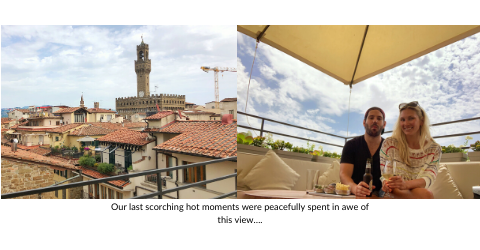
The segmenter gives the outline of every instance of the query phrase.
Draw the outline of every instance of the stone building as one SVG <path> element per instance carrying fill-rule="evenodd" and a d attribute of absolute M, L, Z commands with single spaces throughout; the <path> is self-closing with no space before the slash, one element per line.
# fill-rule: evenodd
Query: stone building
<path fill-rule="evenodd" d="M 52 186 L 57 183 L 67 184 L 82 181 L 79 174 L 75 172 L 79 168 L 71 164 L 59 161 L 33 152 L 19 149 L 13 153 L 12 148 L 1 145 L 1 193 L 3 194 Z M 18 197 L 20 199 L 34 199 L 38 198 L 47 199 L 80 199 L 82 195 L 82 187 L 72 188 L 54 191 L 40 194 Z"/>
<path fill-rule="evenodd" d="M 167 94 L 150 94 L 150 87 L 149 85 L 150 81 L 149 77 L 151 70 L 151 59 L 149 59 L 149 45 L 144 43 L 142 38 L 141 44 L 137 46 L 137 60 L 135 60 L 135 71 L 137 75 L 137 93 L 136 97 L 122 97 L 116 98 L 116 110 L 118 114 L 128 119 L 134 114 L 139 113 L 157 112 L 157 104 L 160 110 L 185 110 L 185 95 Z"/>

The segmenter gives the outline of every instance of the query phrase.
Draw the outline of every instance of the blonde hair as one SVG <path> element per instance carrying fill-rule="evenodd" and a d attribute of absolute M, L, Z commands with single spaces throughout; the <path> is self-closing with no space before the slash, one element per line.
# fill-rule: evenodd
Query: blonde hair
<path fill-rule="evenodd" d="M 420 148 L 422 152 L 426 152 L 424 150 L 425 142 L 428 140 L 434 141 L 431 136 L 429 128 L 430 126 L 430 122 L 428 117 L 425 111 L 418 105 L 416 107 L 406 106 L 400 109 L 400 113 L 404 110 L 409 109 L 414 110 L 421 121 L 423 121 L 423 125 L 421 125 L 419 130 L 420 134 L 419 141 Z M 398 147 L 401 160 L 409 166 L 412 166 L 408 154 L 408 145 L 405 134 L 404 134 L 400 124 L 400 114 L 398 119 L 396 123 L 392 134 L 392 138 L 396 139 L 398 143 Z"/>

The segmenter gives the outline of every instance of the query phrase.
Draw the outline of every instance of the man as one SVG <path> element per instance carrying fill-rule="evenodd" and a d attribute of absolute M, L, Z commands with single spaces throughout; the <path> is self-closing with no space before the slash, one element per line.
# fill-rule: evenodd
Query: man
<path fill-rule="evenodd" d="M 368 158 L 372 158 L 371 165 L 371 173 L 373 177 L 373 186 L 372 184 L 373 193 L 378 196 L 378 191 L 380 191 L 382 185 L 380 181 L 381 172 L 380 167 L 380 149 L 384 139 L 381 136 L 382 133 L 386 124 L 384 111 L 380 108 L 376 107 L 372 107 L 366 111 L 364 118 L 363 124 L 365 128 L 365 134 L 350 140 L 344 146 L 341 159 L 340 170 L 340 178 L 342 183 L 350 186 L 353 194 L 364 197 L 371 194 L 368 183 L 363 182 L 363 177 L 365 173 L 366 163 Z"/>

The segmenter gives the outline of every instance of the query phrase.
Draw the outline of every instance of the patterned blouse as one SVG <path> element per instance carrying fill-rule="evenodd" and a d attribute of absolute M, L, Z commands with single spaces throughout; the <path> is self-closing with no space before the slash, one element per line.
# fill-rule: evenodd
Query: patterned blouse
<path fill-rule="evenodd" d="M 394 159 L 396 162 L 395 174 L 402 176 L 405 181 L 423 178 L 425 180 L 426 184 L 425 188 L 429 188 L 435 181 L 441 156 L 441 146 L 432 140 L 428 141 L 424 148 L 425 152 L 422 152 L 421 149 L 414 149 L 408 148 L 411 165 L 411 167 L 407 166 L 401 159 L 399 152 L 397 140 L 390 137 L 385 139 L 382 145 L 380 153 L 380 160 L 381 168 L 385 167 L 385 162 Z M 384 177 L 380 177 L 381 180 L 383 184 Z"/>

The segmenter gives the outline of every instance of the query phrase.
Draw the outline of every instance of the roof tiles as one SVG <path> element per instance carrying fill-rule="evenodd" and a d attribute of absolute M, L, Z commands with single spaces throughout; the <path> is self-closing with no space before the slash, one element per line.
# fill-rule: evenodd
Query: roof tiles
<path fill-rule="evenodd" d="M 2 158 L 4 157 L 17 159 L 20 160 L 38 163 L 66 168 L 71 169 L 77 169 L 79 168 L 73 165 L 56 160 L 55 160 L 45 156 L 40 155 L 36 153 L 19 149 L 15 152 L 11 151 L 11 147 L 3 146 L 2 144 L 1 149 L 1 154 Z"/>
<path fill-rule="evenodd" d="M 99 141 L 118 143 L 122 143 L 126 144 L 137 145 L 142 146 L 154 141 L 156 140 L 154 139 L 147 140 L 148 134 L 133 130 L 127 129 L 122 129 L 108 134 L 97 139 Z"/>
<path fill-rule="evenodd" d="M 172 111 L 164 111 L 160 112 L 151 116 L 145 118 L 145 120 L 159 120 L 169 115 L 174 114 L 174 112 Z"/>
<path fill-rule="evenodd" d="M 181 134 L 153 148 L 168 151 L 217 158 L 223 158 L 237 155 L 237 140 L 236 142 L 237 125 L 236 121 L 230 124 L 224 124 L 220 121 L 176 121 L 161 128 L 159 132 L 172 133 L 181 133 Z"/>
<path fill-rule="evenodd" d="M 221 102 L 237 102 L 237 98 L 226 98 L 220 101 Z"/>
<path fill-rule="evenodd" d="M 105 135 L 115 131 L 115 130 L 103 128 L 101 127 L 90 125 L 92 126 L 85 126 L 70 132 L 69 135 L 82 136 L 101 135 Z"/>
<path fill-rule="evenodd" d="M 71 108 L 66 108 L 60 109 L 52 113 L 56 114 L 69 113 L 70 113 L 74 112 L 79 109 L 81 109 L 81 107 L 69 107 Z"/>
<path fill-rule="evenodd" d="M 84 123 L 70 123 L 72 124 L 63 125 L 59 127 L 55 128 L 54 128 L 47 130 L 47 132 L 56 133 L 63 133 L 68 131 L 69 130 L 76 128 L 80 126 L 85 125 Z"/>
<path fill-rule="evenodd" d="M 94 170 L 90 169 L 81 166 L 79 168 L 82 170 L 82 174 L 86 175 L 93 178 L 98 179 L 109 177 L 111 177 L 111 176 L 104 174 L 102 174 Z M 113 181 L 109 181 L 107 182 L 115 186 L 123 188 L 130 184 L 130 182 L 129 181 L 119 180 L 115 180 Z"/>

